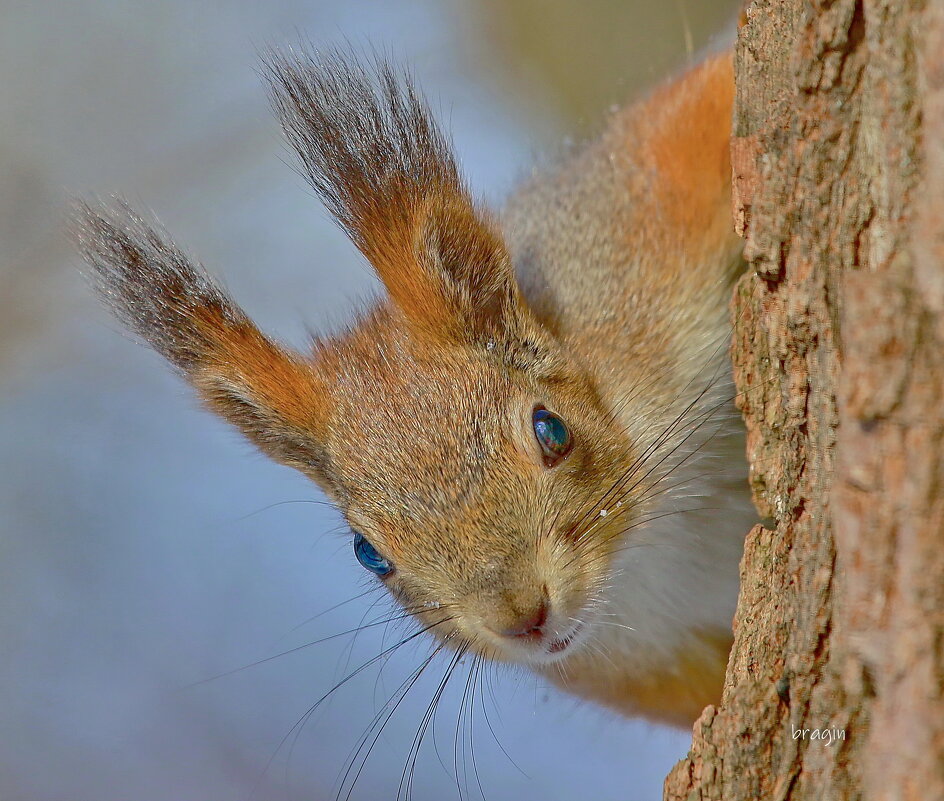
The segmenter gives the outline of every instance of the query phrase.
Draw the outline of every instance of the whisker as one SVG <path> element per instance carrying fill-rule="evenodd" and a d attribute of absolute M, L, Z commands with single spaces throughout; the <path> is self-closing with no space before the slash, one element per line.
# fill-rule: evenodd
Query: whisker
<path fill-rule="evenodd" d="M 634 632 L 638 630 L 631 626 L 625 624 L 621 624 L 610 621 L 606 621 L 596 620 L 593 625 L 607 625 L 616 627 L 628 630 Z"/>
<path fill-rule="evenodd" d="M 308 618 L 290 629 L 288 633 L 293 633 L 308 624 L 348 604 L 361 599 L 372 593 L 381 590 L 382 586 L 375 584 L 363 592 L 353 597 L 335 604 Z"/>
<path fill-rule="evenodd" d="M 341 650 L 337 661 L 336 674 L 342 674 L 347 671 L 354 653 L 354 649 L 365 620 L 370 615 L 372 610 L 389 597 L 385 594 L 381 594 L 370 603 L 363 613 L 359 621 L 358 630 L 353 636 L 344 646 Z M 384 625 L 381 640 L 381 650 L 383 650 L 385 643 L 385 635 L 388 627 Z M 404 610 L 403 611 L 408 612 L 411 610 Z"/>
<path fill-rule="evenodd" d="M 522 776 L 530 780 L 531 778 L 518 764 L 510 755 L 497 735 L 489 718 L 485 696 L 485 693 L 479 693 L 480 704 L 486 724 L 494 739 L 499 748 L 508 760 Z M 489 679 L 488 668 L 491 667 L 491 663 L 486 663 L 483 658 L 483 686 L 488 690 L 492 700 L 493 705 L 497 708 L 497 703 L 494 696 L 494 690 Z"/>
<path fill-rule="evenodd" d="M 579 543 L 581 539 L 585 536 L 586 532 L 575 533 L 591 518 L 594 511 L 606 505 L 615 493 L 620 492 L 620 485 L 631 477 L 636 469 L 654 454 L 671 435 L 675 428 L 683 422 L 686 416 L 698 403 L 710 389 L 717 379 L 712 379 L 684 409 L 668 424 L 659 436 L 635 458 L 621 475 L 604 494 L 601 498 L 591 505 L 571 528 L 574 540 Z"/>
<path fill-rule="evenodd" d="M 465 754 L 465 732 L 462 725 L 466 707 L 466 701 L 472 676 L 472 671 L 470 667 L 460 701 L 456 723 L 454 743 L 454 760 L 456 785 L 460 801 L 462 801 L 463 796 L 460 777 L 459 755 L 462 754 L 462 765 L 461 776 L 465 783 L 468 796 L 468 771 Z"/>
<path fill-rule="evenodd" d="M 628 488 L 627 492 L 631 492 L 637 487 L 664 462 L 673 455 L 693 436 L 701 430 L 702 425 L 707 424 L 712 414 L 730 402 L 727 398 L 703 413 L 704 419 L 700 421 L 674 446 L 665 454 L 634 483 Z M 705 441 L 701 443 L 680 462 L 672 467 L 666 475 L 668 475 L 680 466 L 686 463 L 691 457 L 712 440 L 717 433 L 717 428 Z"/>
<path fill-rule="evenodd" d="M 297 499 L 281 501 L 269 504 L 261 508 L 238 517 L 234 518 L 232 522 L 241 522 L 260 514 L 282 506 L 294 504 L 310 504 L 324 506 L 328 507 L 336 512 L 337 508 L 333 503 L 311 499 Z"/>
<path fill-rule="evenodd" d="M 477 786 L 482 797 L 483 801 L 487 801 L 486 795 L 483 787 L 474 751 L 474 717 L 476 686 L 479 684 L 480 672 L 482 666 L 483 658 L 478 656 L 474 662 L 472 668 L 475 672 L 475 677 L 472 683 L 468 715 L 469 723 L 469 746 L 472 764 Z"/>
<path fill-rule="evenodd" d="M 384 620 L 371 622 L 355 628 L 323 637 L 256 661 L 183 686 L 183 690 L 190 689 L 273 661 L 280 658 L 335 639 L 357 633 L 362 630 L 386 624 L 395 620 L 401 620 L 411 617 L 413 613 L 407 612 L 396 617 Z"/>
<path fill-rule="evenodd" d="M 637 469 L 648 455 L 654 452 L 666 442 L 671 434 L 670 430 L 684 422 L 683 418 L 693 407 L 694 401 L 678 416 L 670 423 L 662 433 L 620 477 L 589 512 L 596 508 L 605 508 L 609 501 L 619 497 L 617 505 L 622 507 L 619 514 L 625 513 L 626 508 L 621 506 L 623 500 L 668 459 L 672 457 L 685 443 L 708 423 L 716 412 L 744 393 L 737 393 L 698 413 L 694 418 L 698 422 L 686 435 L 631 484 L 633 471 Z M 679 462 L 674 465 L 649 488 L 654 487 L 659 481 L 671 474 L 695 455 L 717 435 L 717 428 L 707 439 L 696 447 Z M 601 518 L 594 518 L 586 528 L 574 537 L 578 544 L 586 542 L 587 536 L 599 523 Z M 575 531 L 587 521 L 588 516 L 586 513 L 570 530 Z M 699 397 L 703 396 L 710 388 L 711 383 L 700 392 Z M 576 553 L 571 562 L 579 557 Z"/>
<path fill-rule="evenodd" d="M 376 743 L 399 706 L 422 675 L 438 654 L 446 647 L 448 639 L 437 645 L 434 650 L 408 678 L 404 681 L 370 723 L 365 734 L 361 739 L 341 781 L 335 801 L 340 801 L 341 795 L 361 752 L 369 739 L 370 743 L 353 776 L 345 795 L 345 801 L 349 801 L 351 795 Z M 384 721 L 378 726 L 381 717 Z"/>
<path fill-rule="evenodd" d="M 428 625 L 409 635 L 390 647 L 382 651 L 362 664 L 337 683 L 309 707 L 282 738 L 267 761 L 259 777 L 251 790 L 249 797 L 250 801 L 255 797 L 256 792 L 276 757 L 290 736 L 303 725 L 320 706 L 325 701 L 335 692 L 366 669 L 404 645 L 414 640 L 438 626 L 451 621 L 453 617 L 444 619 Z"/>
<path fill-rule="evenodd" d="M 435 715 L 439 702 L 454 671 L 468 649 L 469 643 L 462 643 L 448 665 L 440 682 L 422 718 L 407 755 L 397 793 L 398 801 L 402 796 L 408 800 L 411 796 L 416 763 L 425 733 Z"/>

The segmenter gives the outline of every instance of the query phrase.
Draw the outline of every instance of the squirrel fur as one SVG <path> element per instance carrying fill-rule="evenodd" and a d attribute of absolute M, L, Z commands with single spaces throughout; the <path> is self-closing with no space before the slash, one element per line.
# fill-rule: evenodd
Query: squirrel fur
<path fill-rule="evenodd" d="M 314 342 L 310 353 L 292 351 L 264 335 L 209 275 L 162 232 L 121 202 L 79 207 L 76 235 L 103 298 L 128 326 L 174 364 L 210 409 L 230 422 L 267 455 L 310 476 L 338 506 L 350 524 L 390 569 L 380 581 L 445 645 L 530 668 L 570 692 L 628 714 L 688 726 L 705 705 L 719 700 L 731 635 L 743 538 L 753 520 L 740 419 L 734 410 L 727 347 L 730 331 L 727 297 L 741 267 L 740 242 L 732 231 L 729 144 L 733 81 L 730 53 L 713 56 L 613 116 L 602 136 L 528 179 L 498 215 L 480 207 L 467 189 L 448 141 L 409 78 L 385 63 L 304 52 L 268 54 L 264 63 L 274 108 L 312 186 L 384 283 L 386 296 L 346 330 Z M 567 452 L 549 461 L 535 434 L 536 409 L 553 415 L 567 433 Z"/>

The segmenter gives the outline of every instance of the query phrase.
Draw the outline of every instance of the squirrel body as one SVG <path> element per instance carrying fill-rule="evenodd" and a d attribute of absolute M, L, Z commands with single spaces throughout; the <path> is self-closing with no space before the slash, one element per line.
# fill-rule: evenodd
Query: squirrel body
<path fill-rule="evenodd" d="M 388 295 L 346 331 L 315 342 L 312 354 L 292 352 L 263 335 L 230 298 L 165 235 L 122 204 L 79 210 L 77 236 L 104 299 L 129 326 L 169 360 L 197 390 L 204 402 L 273 458 L 306 474 L 338 505 L 353 529 L 356 555 L 445 647 L 526 666 L 578 695 L 632 715 L 685 726 L 719 696 L 730 641 L 743 537 L 752 522 L 740 421 L 733 409 L 727 353 L 727 298 L 740 266 L 739 243 L 731 228 L 729 142 L 733 81 L 730 55 L 715 56 L 616 115 L 600 139 L 525 183 L 498 219 L 477 206 L 464 185 L 447 141 L 409 80 L 382 63 L 366 67 L 344 55 L 270 54 L 265 64 L 276 112 L 311 184 L 381 278 Z"/>

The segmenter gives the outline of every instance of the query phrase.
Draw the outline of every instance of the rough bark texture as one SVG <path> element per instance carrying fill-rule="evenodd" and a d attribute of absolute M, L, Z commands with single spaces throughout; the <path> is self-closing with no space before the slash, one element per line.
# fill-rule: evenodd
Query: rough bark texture
<path fill-rule="evenodd" d="M 695 725 L 692 749 L 666 779 L 665 799 L 944 799 L 944 0 L 754 0 L 742 14 L 736 54 L 737 92 L 733 149 L 736 224 L 744 236 L 750 269 L 739 285 L 733 305 L 735 373 L 747 425 L 754 497 L 773 527 L 756 526 L 747 539 L 733 649 L 721 705 L 707 708 Z M 844 740 L 812 739 L 825 729 Z"/>

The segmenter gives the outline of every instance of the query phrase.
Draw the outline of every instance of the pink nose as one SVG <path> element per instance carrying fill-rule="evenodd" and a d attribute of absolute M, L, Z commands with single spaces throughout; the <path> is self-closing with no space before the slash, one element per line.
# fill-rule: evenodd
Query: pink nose
<path fill-rule="evenodd" d="M 502 630 L 501 634 L 509 638 L 532 639 L 537 639 L 543 636 L 545 625 L 547 621 L 548 609 L 546 601 L 542 601 L 538 607 L 530 613 L 523 616 L 511 626 Z"/>

